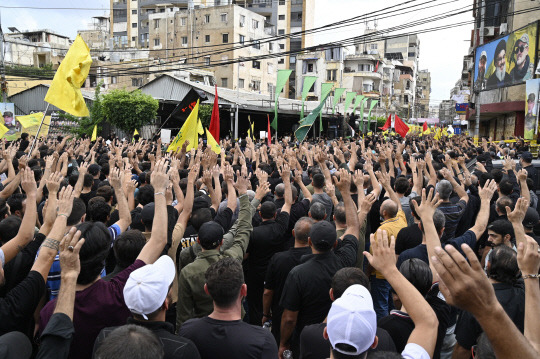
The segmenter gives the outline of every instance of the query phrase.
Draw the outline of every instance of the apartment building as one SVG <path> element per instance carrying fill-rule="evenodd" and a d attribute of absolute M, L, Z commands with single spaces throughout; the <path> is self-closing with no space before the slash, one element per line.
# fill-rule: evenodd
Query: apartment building
<path fill-rule="evenodd" d="M 109 16 L 97 16 L 92 18 L 92 22 L 88 26 L 89 29 L 85 30 L 79 30 L 78 33 L 86 43 L 90 49 L 104 49 L 108 48 L 112 45 L 109 41 L 110 35 L 110 20 Z"/>
<path fill-rule="evenodd" d="M 429 107 L 431 88 L 431 78 L 429 70 L 419 70 L 417 76 L 417 87 L 416 85 L 417 92 L 417 96 L 415 106 L 416 117 L 423 118 L 429 118 Z"/>
<path fill-rule="evenodd" d="M 20 31 L 14 27 L 9 27 L 10 32 L 4 34 L 4 60 L 6 64 L 28 66 L 43 67 L 50 64 L 56 70 L 67 52 L 71 43 L 69 37 L 59 34 L 47 29 L 43 29 L 32 31 Z"/>

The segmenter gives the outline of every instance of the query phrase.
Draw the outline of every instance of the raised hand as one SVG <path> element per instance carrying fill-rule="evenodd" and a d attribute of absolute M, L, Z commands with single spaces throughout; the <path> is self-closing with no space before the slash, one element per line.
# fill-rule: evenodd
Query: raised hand
<path fill-rule="evenodd" d="M 392 236 L 389 243 L 387 231 L 378 229 L 376 234 L 370 234 L 370 242 L 372 246 L 373 255 L 366 251 L 364 253 L 372 267 L 373 267 L 384 275 L 385 272 L 389 270 L 396 270 L 395 242 L 395 238 Z"/>
<path fill-rule="evenodd" d="M 286 181 L 290 181 L 290 168 L 288 164 L 284 164 L 280 169 L 279 167 L 279 172 L 281 177 L 284 182 Z"/>
<path fill-rule="evenodd" d="M 72 209 L 74 196 L 73 192 L 73 188 L 69 185 L 61 189 L 58 195 L 57 212 L 57 216 L 66 216 L 66 218 L 70 216 Z"/>
<path fill-rule="evenodd" d="M 358 190 L 359 191 L 363 190 L 364 178 L 364 176 L 361 170 L 356 170 L 353 177 L 353 180 Z"/>
<path fill-rule="evenodd" d="M 479 195 L 481 199 L 481 200 L 485 200 L 490 201 L 494 194 L 497 189 L 497 185 L 495 181 L 496 180 L 487 180 L 483 187 L 479 187 Z"/>
<path fill-rule="evenodd" d="M 513 211 L 511 211 L 510 207 L 506 206 L 506 210 L 507 216 L 510 221 L 511 222 L 517 224 L 522 224 L 523 220 L 524 220 L 527 209 L 529 206 L 529 201 L 522 197 L 520 197 L 517 201 L 515 207 Z"/>
<path fill-rule="evenodd" d="M 426 189 L 422 189 L 421 201 L 421 205 L 419 206 L 415 199 L 412 202 L 415 210 L 419 217 L 424 221 L 428 221 L 433 220 L 433 216 L 437 208 L 442 202 L 439 198 L 438 192 L 434 197 L 433 194 L 434 189 L 432 187 L 426 197 Z"/>
<path fill-rule="evenodd" d="M 526 235 L 526 243 L 521 242 L 518 246 L 518 253 L 517 257 L 518 265 L 523 275 L 534 275 L 539 273 L 540 267 L 540 256 L 538 243 L 532 238 Z"/>
<path fill-rule="evenodd" d="M 377 178 L 379 183 L 385 188 L 388 188 L 390 185 L 390 178 L 388 174 L 380 171 L 377 171 L 375 174 Z"/>
<path fill-rule="evenodd" d="M 365 196 L 361 204 L 361 211 L 365 213 L 368 213 L 371 209 L 372 206 L 377 199 L 376 195 L 372 192 Z"/>
<path fill-rule="evenodd" d="M 77 230 L 76 227 L 72 227 L 70 231 L 63 238 L 60 243 L 60 252 L 59 256 L 60 260 L 60 265 L 62 269 L 62 276 L 72 276 L 77 278 L 80 272 L 80 264 L 79 253 L 81 248 L 85 241 L 85 239 L 81 238 L 81 231 Z"/>
<path fill-rule="evenodd" d="M 49 193 L 49 195 L 58 193 L 60 186 L 61 183 L 63 179 L 64 178 L 60 172 L 56 172 L 51 174 L 47 181 L 46 185 Z"/>
<path fill-rule="evenodd" d="M 245 176 L 238 171 L 237 172 L 237 180 L 234 184 L 234 186 L 238 192 L 239 196 L 240 195 L 246 194 L 249 183 L 249 181 L 246 176 Z"/>
<path fill-rule="evenodd" d="M 259 182 L 259 186 L 258 186 L 255 194 L 255 198 L 262 200 L 266 195 L 269 191 L 270 186 L 269 182 Z"/>
<path fill-rule="evenodd" d="M 117 188 L 121 186 L 120 169 L 115 167 L 116 168 L 110 169 L 109 180 L 113 188 Z"/>
<path fill-rule="evenodd" d="M 155 165 L 154 170 L 151 175 L 151 183 L 154 188 L 155 193 L 162 193 L 164 194 L 169 183 L 169 176 L 167 173 L 167 163 L 165 159 L 160 159 Z"/>
<path fill-rule="evenodd" d="M 350 193 L 351 175 L 348 170 L 342 168 L 339 172 L 339 181 L 334 176 L 334 184 L 336 185 L 343 196 L 351 194 Z"/>
<path fill-rule="evenodd" d="M 527 170 L 523 169 L 521 169 L 517 174 L 517 180 L 520 181 L 526 181 L 527 179 L 527 174 L 528 176 Z"/>
<path fill-rule="evenodd" d="M 31 170 L 28 166 L 22 173 L 21 184 L 22 188 L 28 196 L 35 196 L 37 193 L 37 187 L 33 170 Z"/>

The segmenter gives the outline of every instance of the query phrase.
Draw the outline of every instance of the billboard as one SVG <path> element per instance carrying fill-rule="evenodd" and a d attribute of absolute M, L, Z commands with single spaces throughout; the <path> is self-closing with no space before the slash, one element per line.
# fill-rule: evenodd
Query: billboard
<path fill-rule="evenodd" d="M 474 90 L 477 91 L 489 90 L 523 83 L 525 81 L 533 78 L 535 70 L 537 47 L 537 42 L 538 22 L 534 22 L 509 34 L 490 42 L 476 48 L 475 56 L 474 75 Z"/>
<path fill-rule="evenodd" d="M 0 103 L 0 122 L 7 127 L 8 131 L 2 137 L 10 141 L 18 139 L 20 136 L 21 125 L 16 119 L 14 109 L 14 103 Z"/>
<path fill-rule="evenodd" d="M 524 127 L 524 140 L 531 140 L 536 139 L 536 137 L 538 122 L 537 118 L 538 114 L 538 110 L 540 90 L 540 79 L 531 79 L 526 82 L 525 103 L 526 107 L 524 112 L 526 113 Z"/>
<path fill-rule="evenodd" d="M 456 113 L 459 114 L 465 114 L 466 112 L 468 107 L 468 103 L 456 103 L 455 108 Z"/>

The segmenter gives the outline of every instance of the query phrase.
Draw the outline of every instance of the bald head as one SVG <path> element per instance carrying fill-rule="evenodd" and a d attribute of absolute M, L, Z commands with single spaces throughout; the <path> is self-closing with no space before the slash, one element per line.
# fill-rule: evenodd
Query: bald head
<path fill-rule="evenodd" d="M 380 214 L 385 220 L 388 219 L 393 218 L 397 216 L 398 208 L 398 207 L 395 202 L 390 199 L 386 199 L 381 205 L 380 210 Z"/>
<path fill-rule="evenodd" d="M 275 190 L 275 196 L 278 198 L 283 198 L 285 189 L 285 185 L 283 183 L 279 183 L 281 184 L 276 185 Z"/>

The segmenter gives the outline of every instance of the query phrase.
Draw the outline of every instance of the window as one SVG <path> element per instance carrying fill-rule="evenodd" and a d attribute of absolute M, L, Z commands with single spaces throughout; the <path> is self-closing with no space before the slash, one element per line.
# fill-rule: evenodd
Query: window
<path fill-rule="evenodd" d="M 137 14 L 137 10 L 135 9 L 133 10 L 132 11 L 132 15 L 136 15 Z"/>
<path fill-rule="evenodd" d="M 205 35 L 205 42 L 208 43 L 210 42 L 210 35 Z"/>
<path fill-rule="evenodd" d="M 314 64 L 312 63 L 308 63 L 307 66 L 307 72 L 311 72 L 309 73 L 313 72 L 314 68 Z"/>
<path fill-rule="evenodd" d="M 238 82 L 238 86 L 240 89 L 244 89 L 245 85 L 245 80 L 240 78 L 239 78 Z"/>
<path fill-rule="evenodd" d="M 245 15 L 240 15 L 240 24 L 239 22 L 240 27 L 244 27 L 245 25 Z"/>
<path fill-rule="evenodd" d="M 245 42 L 245 36 L 243 35 L 239 35 L 239 40 L 240 44 L 244 44 Z"/>
<path fill-rule="evenodd" d="M 222 14 L 220 15 L 221 21 L 222 22 L 227 22 L 227 13 Z"/>
<path fill-rule="evenodd" d="M 250 88 L 254 91 L 259 91 L 260 89 L 260 84 L 261 82 L 257 80 L 252 80 L 250 84 Z"/>
<path fill-rule="evenodd" d="M 160 24 L 160 19 L 154 19 L 154 29 L 158 29 Z"/>
<path fill-rule="evenodd" d="M 142 78 L 132 78 L 132 86 L 137 87 L 142 86 Z"/>
<path fill-rule="evenodd" d="M 132 23 L 132 28 L 137 28 L 137 23 Z"/>
<path fill-rule="evenodd" d="M 258 29 L 259 25 L 259 21 L 255 20 L 252 20 L 252 25 L 253 29 Z"/>
<path fill-rule="evenodd" d="M 188 44 L 188 38 L 187 36 L 183 36 L 181 39 L 181 44 L 185 46 Z"/>
<path fill-rule="evenodd" d="M 210 56 L 206 56 L 204 59 L 205 61 L 205 65 L 208 65 L 206 66 L 210 65 L 211 58 Z"/>
<path fill-rule="evenodd" d="M 278 35 L 284 35 L 285 34 L 285 30 L 283 29 L 278 29 Z"/>
<path fill-rule="evenodd" d="M 253 61 L 252 63 L 252 67 L 255 69 L 260 69 L 261 64 L 260 61 Z"/>
<path fill-rule="evenodd" d="M 229 39 L 228 38 L 228 33 L 224 33 L 226 34 L 222 34 L 222 42 L 224 43 L 228 43 Z"/>
<path fill-rule="evenodd" d="M 204 21 L 205 23 L 209 23 L 210 21 L 210 16 L 211 15 L 208 14 L 204 15 Z"/>
<path fill-rule="evenodd" d="M 159 38 L 155 38 L 154 41 L 154 46 L 159 46 L 160 44 L 160 40 Z"/>
<path fill-rule="evenodd" d="M 284 62 L 284 58 L 280 58 L 278 61 L 278 64 L 284 64 L 285 60 Z"/>
<path fill-rule="evenodd" d="M 250 40 L 252 43 L 252 47 L 256 49 L 260 49 L 260 42 L 261 41 L 257 40 L 250 39 Z"/>
<path fill-rule="evenodd" d="M 408 55 L 409 58 L 413 57 L 413 59 L 416 55 L 416 53 L 414 52 L 409 52 Z"/>
<path fill-rule="evenodd" d="M 187 17 L 183 17 L 179 20 L 181 20 L 181 26 L 186 26 L 187 22 Z"/>
<path fill-rule="evenodd" d="M 295 64 L 296 62 L 296 56 L 290 56 L 289 59 L 290 64 Z"/>
<path fill-rule="evenodd" d="M 273 94 L 275 90 L 274 89 L 274 85 L 272 83 L 268 83 L 267 85 L 267 89 L 268 93 Z"/>
<path fill-rule="evenodd" d="M 162 13 L 166 12 L 165 11 L 164 7 L 163 9 L 162 7 L 159 12 Z"/>
<path fill-rule="evenodd" d="M 279 5 L 285 5 L 285 0 L 279 0 Z"/>
<path fill-rule="evenodd" d="M 228 87 L 228 78 L 221 78 L 221 87 Z"/>
<path fill-rule="evenodd" d="M 111 84 L 116 84 L 117 82 L 117 77 L 115 76 L 111 76 Z"/>
<path fill-rule="evenodd" d="M 279 15 L 278 18 L 280 20 L 285 20 L 285 15 Z"/>
<path fill-rule="evenodd" d="M 132 41 L 136 41 L 136 37 L 134 36 L 132 36 Z"/>
<path fill-rule="evenodd" d="M 269 51 L 273 51 L 273 44 L 271 41 L 269 44 Z"/>
<path fill-rule="evenodd" d="M 373 50 L 377 50 L 378 45 L 375 43 L 374 44 L 370 44 L 370 49 Z"/>
<path fill-rule="evenodd" d="M 374 70 L 373 64 L 358 64 L 358 71 L 371 72 L 375 71 Z"/>
<path fill-rule="evenodd" d="M 337 75 L 337 70 L 333 69 L 335 70 L 327 70 L 327 81 L 336 81 Z"/>
<path fill-rule="evenodd" d="M 279 44 L 279 48 L 282 50 L 285 49 L 285 44 Z"/>
<path fill-rule="evenodd" d="M 268 71 L 267 69 L 268 74 L 273 74 L 274 72 L 274 65 L 272 63 L 268 63 Z"/>
<path fill-rule="evenodd" d="M 369 92 L 373 90 L 373 84 L 363 84 L 363 91 L 365 92 Z"/>

